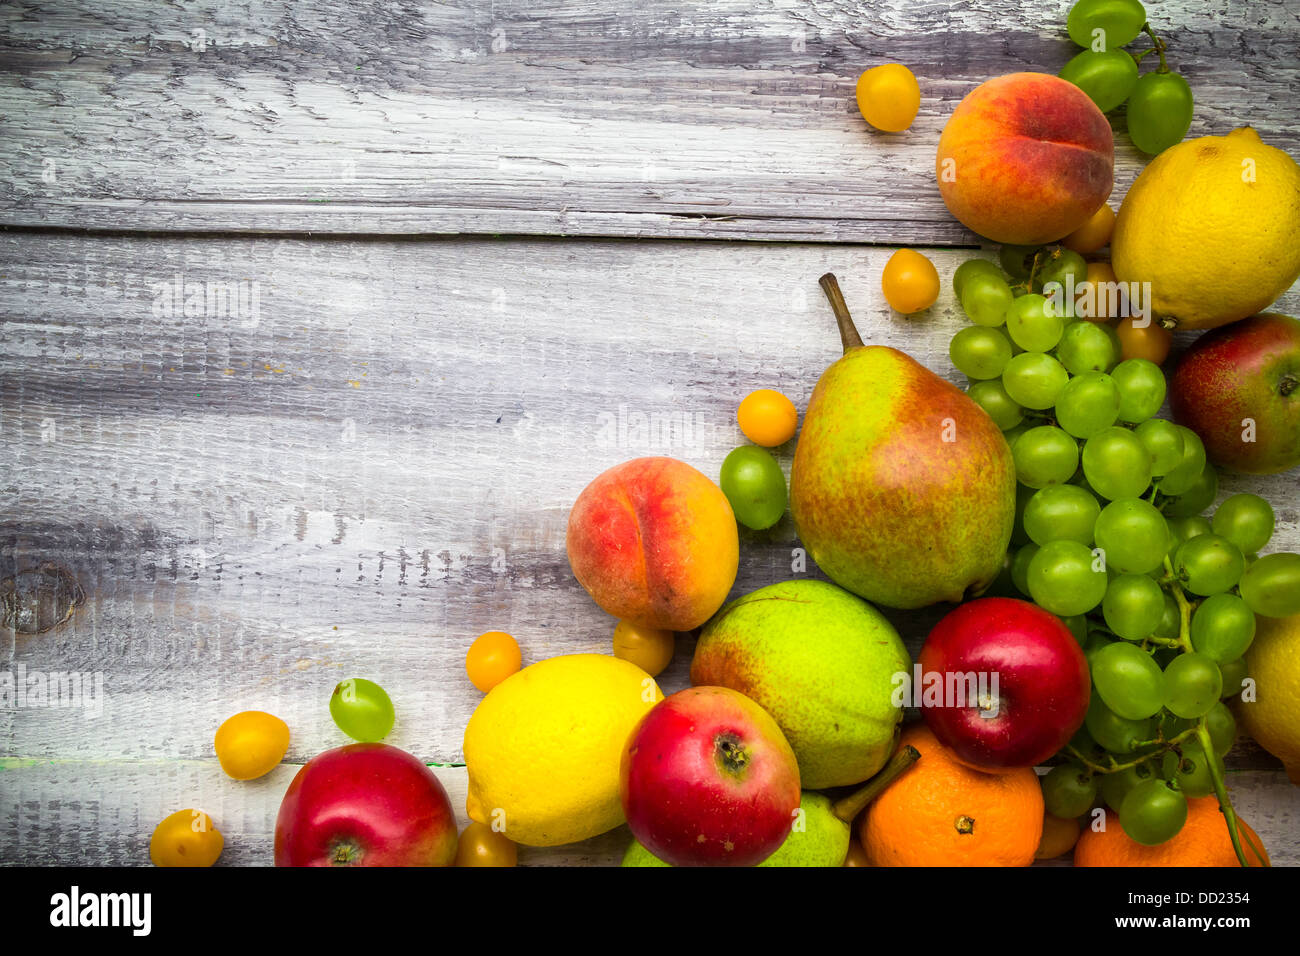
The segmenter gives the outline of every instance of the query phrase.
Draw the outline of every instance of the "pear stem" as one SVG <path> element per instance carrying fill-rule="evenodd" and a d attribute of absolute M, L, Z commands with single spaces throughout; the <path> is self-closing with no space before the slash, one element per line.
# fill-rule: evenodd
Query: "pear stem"
<path fill-rule="evenodd" d="M 852 349 L 863 347 L 864 343 L 859 334 L 851 317 L 836 277 L 833 273 L 827 273 L 820 277 L 819 282 L 829 301 L 838 325 L 845 354 Z"/>
<path fill-rule="evenodd" d="M 884 767 L 860 789 L 836 802 L 832 808 L 834 815 L 842 821 L 851 823 L 863 809 L 886 789 L 899 776 L 920 758 L 921 754 L 915 747 L 908 745 L 899 750 Z"/>

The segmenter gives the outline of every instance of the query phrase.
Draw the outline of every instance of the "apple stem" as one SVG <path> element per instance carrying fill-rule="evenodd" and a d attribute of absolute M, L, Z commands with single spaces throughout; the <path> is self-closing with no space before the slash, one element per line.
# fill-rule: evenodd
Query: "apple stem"
<path fill-rule="evenodd" d="M 836 802 L 832 808 L 835 816 L 844 822 L 851 823 L 863 809 L 885 790 L 899 776 L 920 758 L 921 754 L 914 746 L 907 745 L 894 754 L 888 763 L 860 789 Z"/>
<path fill-rule="evenodd" d="M 864 343 L 860 336 L 852 319 L 836 277 L 833 273 L 827 273 L 820 277 L 819 282 L 829 301 L 837 322 L 844 352 L 848 353 L 851 349 L 863 347 Z"/>

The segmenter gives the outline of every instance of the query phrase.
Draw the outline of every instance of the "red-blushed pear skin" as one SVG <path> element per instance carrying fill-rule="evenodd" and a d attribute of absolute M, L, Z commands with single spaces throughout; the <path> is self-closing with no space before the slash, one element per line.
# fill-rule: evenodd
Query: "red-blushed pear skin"
<path fill-rule="evenodd" d="M 876 604 L 908 610 L 981 593 L 1001 571 L 1014 524 L 1017 476 L 1010 449 L 999 427 L 963 392 L 896 348 L 862 345 L 833 274 L 821 277 L 839 324 L 845 354 L 822 374 L 808 403 L 792 466 L 790 504 L 798 535 L 816 563 L 836 584 Z"/>
<path fill-rule="evenodd" d="M 942 199 L 955 217 L 975 233 L 1001 243 L 1036 245 L 1063 238 L 1087 221 L 1109 197 L 1113 187 L 1114 136 L 1106 117 L 1083 91 L 1070 82 L 1049 74 L 1022 72 L 991 79 L 972 90 L 955 109 L 941 135 L 936 156 L 936 172 Z"/>
<path fill-rule="evenodd" d="M 1246 474 L 1275 474 L 1300 466 L 1300 319 L 1268 312 L 1207 332 L 1195 341 L 1181 359 L 1170 381 L 1169 395 L 1174 419 L 1200 435 L 1210 460 L 1218 466 Z"/>
<path fill-rule="evenodd" d="M 1076 639 L 1058 617 L 1031 603 L 1015 599 L 995 597 L 971 601 L 949 612 L 931 631 L 919 655 L 923 686 L 912 688 L 913 702 L 922 704 L 923 719 L 935 736 L 967 766 L 990 773 L 1037 766 L 1060 750 L 1083 724 L 1090 700 L 1091 682 L 1088 664 Z M 924 698 L 926 675 L 933 673 L 943 680 L 940 706 L 929 706 Z M 970 690 L 982 691 L 985 697 L 970 699 Z"/>
<path fill-rule="evenodd" d="M 754 866 L 780 848 L 790 833 L 801 798 L 799 773 L 795 755 L 775 721 L 756 702 L 729 688 L 702 686 L 679 691 L 656 704 L 631 734 L 620 765 L 620 794 L 630 830 L 639 842 L 660 860 L 678 866 Z"/>
<path fill-rule="evenodd" d="M 323 752 L 304 765 L 291 782 L 281 804 L 275 828 L 274 855 L 276 866 L 450 866 L 455 858 L 459 838 L 455 817 L 445 789 L 426 765 L 408 752 L 381 743 L 357 743 Z"/>

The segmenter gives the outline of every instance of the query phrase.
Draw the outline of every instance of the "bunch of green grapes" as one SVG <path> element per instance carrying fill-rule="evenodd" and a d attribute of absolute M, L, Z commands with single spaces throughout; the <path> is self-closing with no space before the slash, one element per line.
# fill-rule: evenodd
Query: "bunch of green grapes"
<path fill-rule="evenodd" d="M 977 258 L 963 263 L 953 276 L 954 289 L 971 324 L 950 341 L 951 360 L 970 380 L 968 393 L 1005 433 L 1020 481 L 1012 547 L 999 589 L 1022 594 L 1063 619 L 1083 647 L 1093 678 L 1092 702 L 1084 726 L 1069 747 L 1068 760 L 1043 779 L 1048 812 L 1064 817 L 1078 816 L 1099 802 L 1113 808 L 1130 837 L 1149 846 L 1172 838 L 1186 821 L 1186 797 L 1222 793 L 1222 758 L 1235 740 L 1235 721 L 1222 700 L 1240 690 L 1245 675 L 1244 654 L 1254 638 L 1256 613 L 1278 618 L 1300 612 L 1300 553 L 1259 554 L 1273 535 L 1275 516 L 1268 502 L 1252 493 L 1231 495 L 1209 518 L 1201 516 L 1217 498 L 1218 478 L 1200 438 L 1187 428 L 1156 416 L 1166 397 L 1166 380 L 1159 366 L 1144 359 L 1124 360 L 1113 328 L 1075 317 L 1069 303 L 1042 294 L 1073 270 L 1077 286 L 1087 269 L 1081 257 L 1066 250 L 1004 247 L 1002 264 Z"/>
<path fill-rule="evenodd" d="M 1171 69 L 1166 59 L 1167 43 L 1153 32 L 1141 0 L 1077 0 L 1068 14 L 1067 29 L 1072 40 L 1084 50 L 1071 58 L 1058 75 L 1082 89 L 1105 114 L 1127 103 L 1126 119 L 1130 137 L 1138 148 L 1153 155 L 1182 140 L 1190 128 L 1194 106 L 1193 93 L 1186 79 Z M 1122 49 L 1145 33 L 1153 45 L 1137 55 Z M 1154 51 L 1159 60 L 1156 68 L 1139 76 L 1140 61 Z"/>

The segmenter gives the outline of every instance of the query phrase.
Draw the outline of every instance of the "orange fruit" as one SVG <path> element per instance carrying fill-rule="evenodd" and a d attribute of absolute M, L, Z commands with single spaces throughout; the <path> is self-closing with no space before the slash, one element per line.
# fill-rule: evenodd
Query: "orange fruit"
<path fill-rule="evenodd" d="M 1104 202 L 1084 224 L 1061 240 L 1061 246 L 1083 255 L 1093 253 L 1107 245 L 1114 227 L 1116 215 L 1113 209 Z"/>
<path fill-rule="evenodd" d="M 469 680 L 485 694 L 502 681 L 521 669 L 522 660 L 519 645 L 510 634 L 499 631 L 489 631 L 477 637 L 467 652 L 466 669 Z"/>
<path fill-rule="evenodd" d="M 1088 262 L 1086 277 L 1076 288 L 1076 306 L 1079 316 L 1093 322 L 1104 323 L 1115 317 L 1116 295 L 1104 284 L 1117 282 L 1110 264 L 1105 262 Z"/>
<path fill-rule="evenodd" d="M 1064 819 L 1045 813 L 1042 834 L 1035 858 L 1041 860 L 1055 859 L 1070 851 L 1075 845 L 1080 835 L 1080 826 L 1077 818 Z"/>
<path fill-rule="evenodd" d="M 621 619 L 616 625 L 613 636 L 613 656 L 634 663 L 652 677 L 658 676 L 671 662 L 675 648 L 675 634 L 671 631 L 644 627 Z"/>
<path fill-rule="evenodd" d="M 891 308 L 903 314 L 911 314 L 929 308 L 937 300 L 940 289 L 940 281 L 936 267 L 928 257 L 911 249 L 899 249 L 888 260 L 882 273 L 882 291 Z"/>
<path fill-rule="evenodd" d="M 1153 320 L 1143 327 L 1135 325 L 1135 317 L 1126 317 L 1119 322 L 1116 331 L 1121 347 L 1121 355 L 1124 360 L 1139 358 L 1147 359 L 1158 365 L 1163 364 L 1170 351 L 1173 339 L 1172 332 Z"/>
<path fill-rule="evenodd" d="M 892 63 L 874 67 L 862 73 L 856 84 L 855 95 L 861 114 L 868 123 L 877 129 L 887 132 L 900 132 L 909 128 L 919 111 L 921 97 L 919 85 L 914 73 L 904 65 Z"/>
<path fill-rule="evenodd" d="M 1040 784 L 1032 768 L 1024 768 L 991 775 L 962 765 L 951 751 L 942 746 L 923 723 L 907 726 L 900 738 L 900 746 L 912 745 L 922 756 L 867 807 L 859 831 L 869 862 L 875 866 L 1027 866 L 1032 862 L 1042 836 L 1044 808 Z"/>
<path fill-rule="evenodd" d="M 780 392 L 770 389 L 759 389 L 746 396 L 741 402 L 737 411 L 737 420 L 742 433 L 756 444 L 766 447 L 774 447 L 789 441 L 795 434 L 797 423 L 797 412 L 792 401 Z"/>
<path fill-rule="evenodd" d="M 1074 865 L 1084 867 L 1107 866 L 1180 867 L 1235 867 L 1240 865 L 1232 846 L 1227 826 L 1214 796 L 1188 799 L 1188 817 L 1182 829 L 1174 838 L 1156 846 L 1142 846 L 1125 834 L 1115 813 L 1107 811 L 1105 830 L 1097 832 L 1086 826 L 1075 847 Z M 1261 864 L 1251 849 L 1252 843 L 1267 861 L 1267 854 L 1259 837 L 1245 822 L 1238 818 L 1238 827 L 1247 860 L 1255 867 Z"/>

